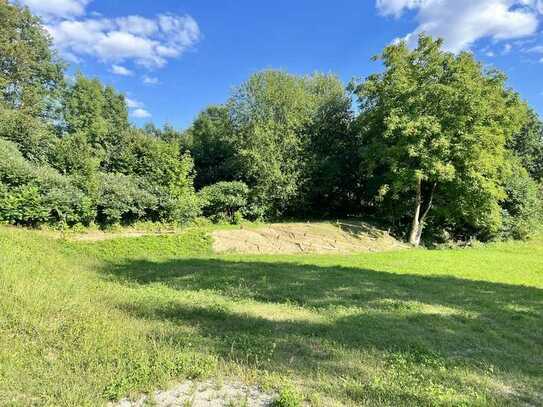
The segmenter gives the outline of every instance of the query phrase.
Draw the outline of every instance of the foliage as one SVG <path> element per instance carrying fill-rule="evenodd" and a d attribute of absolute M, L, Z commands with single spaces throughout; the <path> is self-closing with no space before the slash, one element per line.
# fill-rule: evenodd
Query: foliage
<path fill-rule="evenodd" d="M 235 147 L 232 137 L 232 126 L 230 119 L 228 110 L 226 106 L 211 106 L 200 113 L 192 125 L 188 132 L 188 136 L 191 140 L 190 151 L 194 159 L 196 171 L 195 185 L 197 189 L 222 181 L 231 181 L 240 176 L 235 159 Z"/>
<path fill-rule="evenodd" d="M 301 407 L 302 405 L 301 397 L 297 391 L 291 387 L 286 387 L 281 390 L 277 399 L 273 401 L 272 407 Z"/>
<path fill-rule="evenodd" d="M 264 71 L 256 74 L 238 88 L 227 103 L 233 129 L 232 142 L 240 172 L 236 178 L 246 182 L 252 192 L 252 204 L 255 210 L 267 216 L 277 217 L 291 212 L 295 212 L 304 207 L 304 195 L 312 184 L 320 184 L 315 174 L 326 170 L 327 161 L 319 147 L 323 142 L 342 146 L 334 138 L 344 136 L 327 130 L 325 122 L 335 116 L 340 120 L 335 126 L 341 127 L 341 120 L 349 116 L 348 98 L 341 83 L 335 76 L 318 74 L 305 77 L 298 77 L 279 71 Z M 331 172 L 329 176 L 334 180 L 338 178 L 337 172 Z"/>
<path fill-rule="evenodd" d="M 517 164 L 510 170 L 505 179 L 505 189 L 507 197 L 502 207 L 503 218 L 502 237 L 508 239 L 526 239 L 533 236 L 540 228 L 543 218 L 543 207 L 540 190 L 538 185 L 528 174 L 526 170 L 522 166 Z"/>
<path fill-rule="evenodd" d="M 129 129 L 127 106 L 124 97 L 116 92 L 113 88 L 103 86 L 98 79 L 90 79 L 78 72 L 74 84 L 68 88 L 65 97 L 65 117 L 68 133 L 79 133 L 84 134 L 97 153 L 105 156 L 110 150 L 118 145 L 124 131 Z"/>
<path fill-rule="evenodd" d="M 505 89 L 505 75 L 494 71 L 485 72 L 480 64 L 467 52 L 454 55 L 441 50 L 442 41 L 421 35 L 416 49 L 410 50 L 405 43 L 388 46 L 381 56 L 385 69 L 383 73 L 370 76 L 366 82 L 356 87 L 361 113 L 359 117 L 364 146 L 363 157 L 363 171 L 372 178 L 374 202 L 386 210 L 391 206 L 401 207 L 396 212 L 399 219 L 411 218 L 410 243 L 419 244 L 427 213 L 435 207 L 436 218 L 453 225 L 457 231 L 469 228 L 478 236 L 485 237 L 496 235 L 502 223 L 500 203 L 507 197 L 501 185 L 501 173 L 507 162 L 505 143 L 523 127 L 526 107 L 519 100 L 517 95 Z"/>
<path fill-rule="evenodd" d="M 52 42 L 50 37 L 38 18 L 32 15 L 28 9 L 4 1 L 0 3 L 0 19 L 2 23 L 0 27 L 0 108 L 16 110 L 30 117 L 55 118 L 55 100 L 62 88 L 64 67 L 51 48 Z"/>
<path fill-rule="evenodd" d="M 121 174 L 107 173 L 101 174 L 99 194 L 97 204 L 97 218 L 100 223 L 110 225 L 120 223 L 129 223 L 143 218 L 146 212 L 156 209 L 157 203 L 157 198 L 142 188 L 134 177 Z"/>
<path fill-rule="evenodd" d="M 241 214 L 246 210 L 249 194 L 249 188 L 243 182 L 235 181 L 230 182 L 221 182 L 205 187 L 199 191 L 199 195 L 202 201 L 202 207 L 204 215 L 216 221 L 227 220 L 231 223 L 239 223 Z"/>
<path fill-rule="evenodd" d="M 395 231 L 405 231 L 411 222 L 410 242 L 419 244 L 424 226 L 430 228 L 425 237 L 448 234 L 453 239 L 527 238 L 538 225 L 541 206 L 534 182 L 541 182 L 543 163 L 543 127 L 536 113 L 505 85 L 504 74 L 486 70 L 468 52 L 455 55 L 441 51 L 441 41 L 421 35 L 417 49 L 410 50 L 404 42 L 386 47 L 380 57 L 386 69 L 361 83 L 352 83 L 347 89 L 335 75 L 317 73 L 302 77 L 275 70 L 258 71 L 236 89 L 225 103 L 204 109 L 187 131 L 179 131 L 167 124 L 160 128 L 148 123 L 142 130 L 129 124 L 126 98 L 115 89 L 80 73 L 65 82 L 65 67 L 54 52 L 48 31 L 26 8 L 3 1 L 0 5 L 0 140 L 1 221 L 25 225 L 94 223 L 105 225 L 142 221 L 187 223 L 204 213 L 216 220 L 222 217 L 235 224 L 243 219 L 371 216 Z M 359 111 L 352 111 L 352 94 L 358 97 Z"/>
<path fill-rule="evenodd" d="M 47 220 L 49 212 L 43 201 L 43 197 L 36 186 L 30 185 L 23 185 L 12 188 L 7 188 L 4 184 L 0 184 L 0 220 L 11 223 L 16 223 L 30 226 L 39 224 Z"/>
<path fill-rule="evenodd" d="M 33 117 L 23 111 L 4 108 L 0 106 L 0 139 L 2 139 L 14 142 L 25 158 L 34 163 L 43 165 L 47 165 L 51 160 L 52 151 L 56 148 L 58 137 L 54 134 L 54 129 L 40 118 Z"/>
<path fill-rule="evenodd" d="M 49 167 L 37 166 L 26 160 L 18 150 L 15 144 L 0 139 L 0 156 L 5 157 L 0 162 L 0 220 L 12 223 L 33 226 L 47 222 L 62 222 L 70 224 L 82 223 L 87 224 L 93 221 L 94 215 L 92 201 L 68 179 Z"/>
<path fill-rule="evenodd" d="M 508 142 L 508 148 L 514 152 L 516 156 L 520 159 L 522 164 L 528 171 L 531 177 L 537 181 L 543 181 L 543 124 L 537 115 L 533 110 L 529 109 L 527 121 L 521 130 L 513 135 L 513 136 Z"/>

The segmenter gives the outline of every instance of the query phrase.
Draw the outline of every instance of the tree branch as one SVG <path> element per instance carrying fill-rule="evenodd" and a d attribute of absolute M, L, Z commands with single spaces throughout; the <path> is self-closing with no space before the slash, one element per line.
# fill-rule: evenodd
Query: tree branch
<path fill-rule="evenodd" d="M 437 187 L 437 183 L 434 182 L 432 189 L 432 191 L 430 197 L 430 201 L 429 199 L 428 205 L 421 218 L 420 219 L 420 223 L 423 223 L 431 208 L 432 208 L 434 195 L 435 191 Z"/>

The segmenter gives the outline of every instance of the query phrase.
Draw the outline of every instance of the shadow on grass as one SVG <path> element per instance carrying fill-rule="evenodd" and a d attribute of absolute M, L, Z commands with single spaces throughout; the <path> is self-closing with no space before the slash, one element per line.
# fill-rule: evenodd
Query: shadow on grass
<path fill-rule="evenodd" d="M 232 310 L 227 304 L 189 304 L 170 300 L 161 302 L 120 304 L 121 308 L 139 318 L 193 325 L 220 356 L 253 365 L 271 358 L 270 369 L 292 369 L 302 374 L 316 367 L 333 370 L 335 375 L 348 374 L 349 365 L 341 362 L 340 350 L 382 352 L 386 355 L 402 355 L 415 365 L 430 367 L 464 366 L 483 370 L 491 366 L 536 380 L 541 374 L 543 363 L 543 290 L 530 287 L 466 280 L 450 277 L 409 275 L 346 267 L 323 267 L 290 263 L 242 262 L 223 259 L 177 259 L 164 262 L 132 261 L 122 264 L 111 264 L 103 271 L 107 278 L 137 286 L 160 283 L 172 289 L 185 292 L 211 290 L 235 302 L 246 300 L 267 304 L 288 304 L 302 307 L 320 316 L 316 320 L 274 319 L 262 314 Z M 173 329 L 168 340 L 182 341 Z"/>

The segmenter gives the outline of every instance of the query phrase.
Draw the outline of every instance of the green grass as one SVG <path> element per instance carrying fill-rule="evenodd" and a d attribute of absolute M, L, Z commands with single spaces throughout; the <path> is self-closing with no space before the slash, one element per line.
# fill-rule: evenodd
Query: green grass
<path fill-rule="evenodd" d="M 53 240 L 29 231 L 0 227 L 0 405 L 95 405 L 191 378 L 210 378 L 225 382 L 238 379 L 277 390 L 289 402 L 290 392 L 314 405 L 538 405 L 543 404 L 543 241 L 539 239 L 524 243 L 497 244 L 479 248 L 436 251 L 417 250 L 349 256 L 212 256 L 209 237 L 195 228 L 178 235 L 117 239 L 93 243 L 78 243 Z"/>

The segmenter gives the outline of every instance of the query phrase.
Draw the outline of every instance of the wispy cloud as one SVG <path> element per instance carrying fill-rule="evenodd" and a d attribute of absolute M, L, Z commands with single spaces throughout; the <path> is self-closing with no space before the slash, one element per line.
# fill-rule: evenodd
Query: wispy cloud
<path fill-rule="evenodd" d="M 132 99 L 128 97 L 125 97 L 125 101 L 128 108 L 132 109 L 137 108 L 141 108 L 145 105 L 142 102 Z"/>
<path fill-rule="evenodd" d="M 133 99 L 129 97 L 125 97 L 125 101 L 127 106 L 130 110 L 130 113 L 129 113 L 131 117 L 140 119 L 143 118 L 148 118 L 152 116 L 151 113 L 144 108 L 145 107 L 144 103 L 141 102 L 135 99 Z"/>
<path fill-rule="evenodd" d="M 146 75 L 145 74 L 142 78 L 143 83 L 147 85 L 156 85 L 160 83 L 159 79 L 155 77 L 151 77 Z"/>
<path fill-rule="evenodd" d="M 93 0 L 17 0 L 21 4 L 27 6 L 36 14 L 43 18 L 46 21 L 57 19 L 67 19 L 81 16 L 85 14 L 86 6 Z"/>
<path fill-rule="evenodd" d="M 111 72 L 117 75 L 124 76 L 132 76 L 133 74 L 133 72 L 125 67 L 118 65 L 112 65 Z"/>
<path fill-rule="evenodd" d="M 151 114 L 146 110 L 142 108 L 139 108 L 134 110 L 130 113 L 131 117 L 143 119 L 141 118 L 150 118 L 151 116 Z"/>

